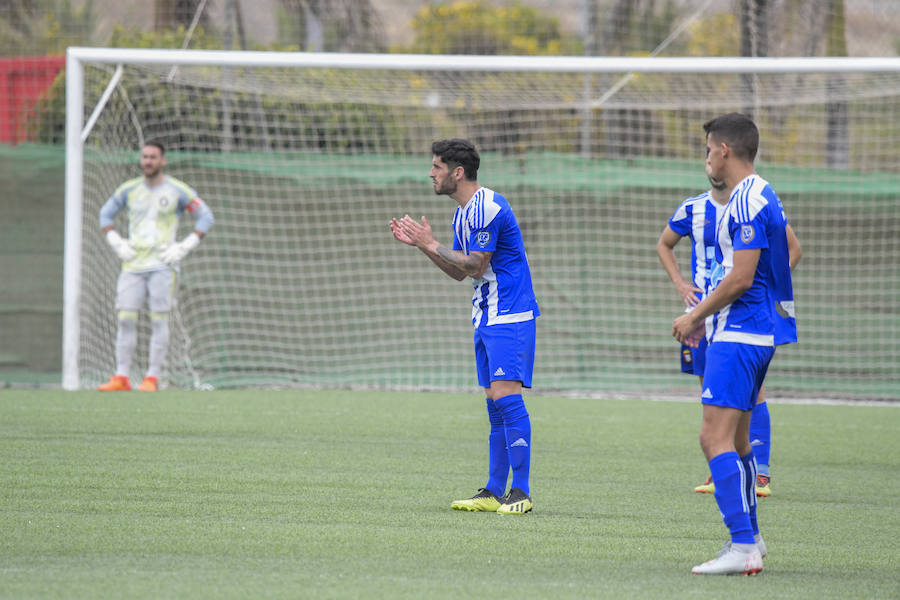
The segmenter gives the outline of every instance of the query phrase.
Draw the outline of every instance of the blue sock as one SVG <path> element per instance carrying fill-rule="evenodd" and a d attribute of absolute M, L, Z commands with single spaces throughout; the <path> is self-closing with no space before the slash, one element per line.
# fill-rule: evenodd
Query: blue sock
<path fill-rule="evenodd" d="M 503 417 L 509 460 L 509 464 L 512 469 L 512 479 L 511 488 L 519 488 L 526 494 L 530 495 L 529 482 L 531 439 L 531 430 L 530 419 L 521 394 L 506 396 L 496 400 L 495 405 Z"/>
<path fill-rule="evenodd" d="M 770 455 L 772 443 L 772 435 L 770 415 L 767 402 L 763 402 L 755 405 L 751 413 L 750 432 L 751 445 L 758 465 L 758 473 L 769 476 Z"/>
<path fill-rule="evenodd" d="M 759 529 L 757 519 L 757 505 L 755 487 L 757 470 L 756 459 L 753 452 L 751 452 L 745 456 L 741 457 L 741 462 L 746 474 L 745 492 L 749 508 L 749 515 L 751 527 L 754 534 L 759 534 Z"/>
<path fill-rule="evenodd" d="M 755 543 L 749 515 L 749 508 L 746 501 L 746 475 L 742 462 L 737 453 L 732 451 L 720 454 L 709 461 L 709 466 L 715 487 L 714 495 L 724 521 L 730 532 L 732 543 L 751 544 Z"/>
<path fill-rule="evenodd" d="M 499 498 L 504 495 L 509 474 L 509 458 L 507 450 L 505 428 L 502 414 L 491 399 L 486 398 L 487 407 L 490 423 L 489 446 L 489 478 L 485 488 Z"/>

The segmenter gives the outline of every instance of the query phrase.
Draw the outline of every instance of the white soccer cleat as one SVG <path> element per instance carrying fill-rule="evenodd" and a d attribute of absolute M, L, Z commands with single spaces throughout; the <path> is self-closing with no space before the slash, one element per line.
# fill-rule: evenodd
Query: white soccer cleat
<path fill-rule="evenodd" d="M 767 554 L 767 549 L 764 541 L 760 534 L 755 534 L 754 538 L 759 552 L 762 558 L 766 558 Z"/>
<path fill-rule="evenodd" d="M 758 550 L 762 558 L 766 558 L 767 554 L 767 548 L 765 542 L 759 533 L 754 534 L 754 539 Z M 723 546 L 719 553 L 720 557 L 729 551 L 732 543 L 729 539 Z"/>
<path fill-rule="evenodd" d="M 727 550 L 723 552 L 716 558 L 700 565 L 693 567 L 692 574 L 711 575 L 754 575 L 763 571 L 763 559 L 756 545 L 750 547 L 750 552 L 746 552 L 732 544 Z"/>

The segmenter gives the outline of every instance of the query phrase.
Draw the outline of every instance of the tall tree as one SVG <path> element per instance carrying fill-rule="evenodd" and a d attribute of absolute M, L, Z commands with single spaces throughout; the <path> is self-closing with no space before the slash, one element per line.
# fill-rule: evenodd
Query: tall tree
<path fill-rule="evenodd" d="M 845 75 L 839 73 L 829 75 L 827 89 L 828 99 L 825 106 L 826 118 L 826 165 L 832 168 L 847 168 L 849 164 L 849 136 L 848 107 L 844 97 L 847 85 Z M 843 0 L 830 0 L 830 7 L 826 27 L 826 56 L 847 56 L 845 13 Z"/>
<path fill-rule="evenodd" d="M 768 57 L 768 0 L 741 0 L 739 19 L 741 35 L 740 40 L 740 54 L 744 57 Z M 758 111 L 759 101 L 758 78 L 756 74 L 748 73 L 741 76 L 745 102 L 743 112 L 755 119 L 759 118 Z"/>
<path fill-rule="evenodd" d="M 593 137 L 592 133 L 593 123 L 593 109 L 591 105 L 594 93 L 594 75 L 587 72 L 584 76 L 582 95 L 583 106 L 581 110 L 581 118 L 579 140 L 580 154 L 585 158 L 590 158 L 592 151 Z M 598 36 L 598 13 L 595 0 L 581 0 L 581 9 L 582 15 L 584 56 L 596 56 Z"/>
<path fill-rule="evenodd" d="M 632 20 L 635 13 L 634 4 L 631 0 L 615 0 L 605 25 L 605 34 L 599 42 L 598 54 L 602 56 L 608 56 L 621 53 L 626 50 L 625 44 L 632 27 Z"/>
<path fill-rule="evenodd" d="M 284 33 L 289 37 L 288 42 L 297 43 L 303 48 L 310 51 L 366 52 L 381 51 L 385 49 L 381 27 L 377 13 L 371 0 L 280 0 L 281 8 L 288 22 L 284 26 Z"/>
<path fill-rule="evenodd" d="M 202 0 L 154 0 L 154 29 L 158 31 L 170 29 L 177 29 L 180 25 L 186 29 L 189 27 Z M 201 15 L 200 22 L 201 25 L 207 25 L 207 20 L 205 15 Z"/>

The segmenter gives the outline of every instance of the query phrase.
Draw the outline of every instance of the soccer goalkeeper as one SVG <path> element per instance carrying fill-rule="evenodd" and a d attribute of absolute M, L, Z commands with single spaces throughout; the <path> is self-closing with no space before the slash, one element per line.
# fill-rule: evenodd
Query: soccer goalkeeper
<path fill-rule="evenodd" d="M 156 391 L 169 346 L 169 315 L 174 302 L 180 260 L 196 247 L 215 221 L 212 212 L 195 191 L 184 183 L 163 173 L 166 161 L 163 143 L 148 140 L 141 149 L 140 164 L 143 176 L 124 182 L 105 203 L 99 212 L 99 222 L 108 243 L 122 262 L 122 269 L 117 282 L 116 299 L 118 326 L 116 341 L 116 371 L 108 382 L 98 387 L 99 391 L 126 391 L 131 389 L 129 378 L 132 358 L 137 342 L 137 326 L 139 311 L 147 304 L 150 312 L 151 326 L 148 369 L 138 391 Z M 175 239 L 179 219 L 187 210 L 195 219 L 193 232 L 177 243 Z M 126 240 L 114 229 L 114 217 L 126 207 L 129 221 L 129 236 Z"/>

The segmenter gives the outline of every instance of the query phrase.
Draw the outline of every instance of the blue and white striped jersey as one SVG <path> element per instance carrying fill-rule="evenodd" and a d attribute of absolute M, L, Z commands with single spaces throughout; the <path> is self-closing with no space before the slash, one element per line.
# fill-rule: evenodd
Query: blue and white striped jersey
<path fill-rule="evenodd" d="M 453 249 L 468 254 L 472 251 L 493 252 L 490 264 L 481 278 L 473 281 L 474 288 L 472 318 L 475 327 L 528 321 L 540 315 L 538 305 L 533 291 L 531 275 L 520 229 L 510 205 L 503 196 L 487 188 L 481 187 L 463 207 L 457 207 L 453 220 L 454 241 Z"/>
<path fill-rule="evenodd" d="M 715 261 L 716 227 L 720 221 L 725 207 L 714 200 L 709 190 L 699 195 L 688 198 L 684 200 L 669 220 L 668 225 L 674 232 L 683 237 L 688 236 L 691 241 L 691 279 L 695 286 L 707 293 L 709 289 L 709 277 L 710 269 Z M 702 298 L 703 294 L 697 293 L 697 298 Z"/>
<path fill-rule="evenodd" d="M 736 186 L 717 228 L 716 260 L 710 276 L 710 292 L 733 269 L 733 251 L 747 249 L 760 249 L 760 256 L 752 286 L 733 302 L 707 318 L 707 334 L 711 342 L 729 341 L 762 346 L 773 346 L 797 341 L 797 337 L 786 228 L 788 223 L 781 201 L 768 182 L 755 174 L 751 174 Z"/>

